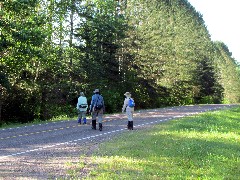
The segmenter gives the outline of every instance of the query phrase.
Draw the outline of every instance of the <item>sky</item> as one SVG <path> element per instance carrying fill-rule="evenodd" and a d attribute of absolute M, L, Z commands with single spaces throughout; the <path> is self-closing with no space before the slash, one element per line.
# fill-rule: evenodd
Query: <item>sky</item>
<path fill-rule="evenodd" d="M 239 24 L 240 18 L 240 0 L 188 0 L 191 5 L 201 14 L 202 14 L 206 26 L 211 36 L 212 41 L 221 41 L 227 45 L 229 50 L 232 54 L 233 58 L 240 63 L 240 22 Z"/>

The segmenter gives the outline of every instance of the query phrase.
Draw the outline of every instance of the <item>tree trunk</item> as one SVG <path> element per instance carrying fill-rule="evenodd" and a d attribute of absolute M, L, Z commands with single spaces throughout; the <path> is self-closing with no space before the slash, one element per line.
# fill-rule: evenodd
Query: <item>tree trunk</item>
<path fill-rule="evenodd" d="M 2 123 L 1 113 L 2 111 L 2 102 L 0 102 L 0 126 Z"/>
<path fill-rule="evenodd" d="M 7 89 L 0 84 L 0 125 L 2 123 L 2 119 L 1 115 L 2 111 L 2 106 L 4 102 L 7 98 Z"/>

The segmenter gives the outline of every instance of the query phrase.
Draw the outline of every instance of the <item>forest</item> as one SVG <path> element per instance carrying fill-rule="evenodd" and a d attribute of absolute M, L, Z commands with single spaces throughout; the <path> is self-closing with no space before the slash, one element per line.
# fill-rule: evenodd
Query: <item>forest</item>
<path fill-rule="evenodd" d="M 0 126 L 5 123 L 24 123 L 36 120 L 46 120 L 63 115 L 70 117 L 76 116 L 76 104 L 80 91 L 84 92 L 89 102 L 95 88 L 99 88 L 104 98 L 107 113 L 120 112 L 124 98 L 123 94 L 127 91 L 131 92 L 136 104 L 136 109 L 143 109 L 196 104 L 231 103 L 240 103 L 240 64 L 235 60 L 227 46 L 222 42 L 213 42 L 201 14 L 186 0 L 51 0 L 5 0 L 0 2 Z"/>

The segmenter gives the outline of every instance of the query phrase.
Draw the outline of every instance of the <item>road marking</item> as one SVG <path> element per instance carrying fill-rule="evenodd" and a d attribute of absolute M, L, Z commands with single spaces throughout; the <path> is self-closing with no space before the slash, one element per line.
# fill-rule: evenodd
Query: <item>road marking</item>
<path fill-rule="evenodd" d="M 3 138 L 0 138 L 2 140 L 13 138 L 21 137 L 26 136 L 38 134 L 42 133 L 51 132 L 54 130 L 56 131 L 60 130 L 64 130 L 65 128 L 68 129 L 72 127 L 73 128 L 81 126 L 81 125 L 75 125 L 71 126 L 68 126 L 64 128 L 65 127 L 61 127 L 57 129 L 58 128 L 46 130 L 34 132 L 27 134 L 28 133 L 24 134 L 20 134 L 16 136 L 11 136 Z M 109 120 L 105 120 L 102 122 L 108 122 L 113 120 L 117 120 L 115 119 L 110 118 Z M 44 124 L 39 124 L 40 126 Z M 57 122 L 52 122 L 55 123 Z M 45 123 L 48 124 L 50 123 Z M 62 122 L 64 122 L 63 120 Z M 33 124 L 32 126 L 34 126 Z M 25 127 L 27 127 L 26 125 Z M 19 126 L 18 128 L 20 128 Z M 10 129 L 12 129 L 11 127 Z"/>
<path fill-rule="evenodd" d="M 49 124 L 63 123 L 73 121 L 77 121 L 75 120 L 66 120 L 62 121 L 57 121 L 41 124 L 35 124 L 28 126 L 24 126 L 12 128 L 8 128 L 0 129 L 0 131 L 11 130 L 23 128 L 25 128 L 37 126 L 41 126 Z M 174 108 L 179 110 L 184 109 L 182 110 L 187 109 L 187 107 L 195 107 L 192 105 L 190 105 L 186 107 L 185 106 L 177 106 L 166 108 L 168 107 L 153 109 L 144 110 L 147 112 L 163 110 L 160 112 L 164 113 L 168 111 L 172 111 Z M 197 114 L 201 112 L 212 111 L 212 110 L 223 109 L 227 107 L 231 107 L 238 106 L 237 104 L 233 105 L 227 104 L 222 104 L 222 105 L 218 107 L 214 107 L 207 109 L 205 109 L 202 111 L 194 113 L 195 114 Z M 107 119 L 112 117 L 120 119 L 124 119 L 126 117 L 121 117 L 122 114 L 114 114 L 112 115 L 104 117 Z M 205 108 L 204 104 L 203 106 L 194 106 L 197 108 Z M 143 112 L 143 110 L 138 110 L 140 111 L 136 111 L 136 113 L 139 112 Z M 105 120 L 105 122 L 113 120 L 111 119 L 109 120 Z M 182 108 L 179 108 L 180 107 Z"/>
<path fill-rule="evenodd" d="M 0 157 L 0 159 L 2 159 L 15 156 L 25 154 L 30 152 L 39 151 L 39 150 L 51 148 L 63 145 L 72 143 L 74 141 L 74 142 L 81 141 L 87 139 L 95 138 L 99 136 L 108 135 L 106 134 L 116 133 L 117 131 L 115 130 L 113 131 L 108 132 L 101 134 L 103 133 L 95 135 L 94 135 L 87 137 L 74 140 L 70 141 L 59 143 L 53 145 L 45 146 L 34 149 L 24 151 L 20 152 L 7 155 L 3 156 Z M 121 130 L 117 130 L 119 131 L 126 130 L 124 129 L 119 129 Z"/>
<path fill-rule="evenodd" d="M 31 152 L 38 151 L 44 149 L 55 147 L 66 144 L 72 143 L 74 140 L 74 142 L 81 141 L 87 139 L 95 138 L 99 136 L 107 135 L 113 133 L 114 133 L 128 129 L 126 128 L 122 129 L 119 129 L 103 133 L 104 134 L 100 134 L 89 136 L 84 138 L 76 139 L 71 141 L 60 143 L 55 144 L 50 146 L 45 146 L 34 149 L 28 150 L 22 152 L 10 154 L 9 155 L 1 156 L 0 159 L 1 159 L 5 158 L 19 155 Z M 188 116 L 196 114 L 199 114 L 199 112 L 194 112 L 196 113 L 190 113 L 186 115 L 180 116 L 175 116 L 168 118 L 160 120 L 153 121 L 151 122 L 147 122 L 136 126 L 138 127 L 145 126 L 149 124 L 149 123 L 153 124 L 161 122 L 170 120 L 175 118 L 184 117 L 188 115 Z M 11 136 L 4 138 L 0 138 L 1 140 L 16 137 L 16 136 Z M 45 129 L 44 131 L 36 132 L 34 133 L 36 134 L 46 132 Z M 30 135 L 29 134 L 25 134 L 21 135 L 20 133 L 19 137 L 24 136 Z M 63 130 L 64 128 L 60 127 L 62 128 L 56 129 L 53 130 Z M 220 109 L 223 107 L 218 107 L 220 108 L 212 108 L 215 109 Z M 200 111 L 203 112 L 208 111 L 207 109 L 204 111 Z M 70 128 L 70 126 L 69 126 L 65 128 Z M 213 109 L 209 109 L 209 111 L 211 110 Z M 75 125 L 74 127 L 76 127 Z M 10 129 L 12 129 L 11 127 Z M 33 133 L 29 133 L 31 134 Z"/>
<path fill-rule="evenodd" d="M 62 127 L 58 128 L 57 130 L 57 128 L 53 129 L 45 130 L 34 132 L 22 134 L 16 135 L 5 137 L 1 137 L 0 140 L 4 140 L 7 139 L 20 137 L 32 135 L 43 133 L 45 133 L 55 131 L 64 130 L 64 128 Z M 73 125 L 75 126 L 69 126 L 65 128 L 68 129 L 72 127 L 74 128 L 78 126 Z"/>

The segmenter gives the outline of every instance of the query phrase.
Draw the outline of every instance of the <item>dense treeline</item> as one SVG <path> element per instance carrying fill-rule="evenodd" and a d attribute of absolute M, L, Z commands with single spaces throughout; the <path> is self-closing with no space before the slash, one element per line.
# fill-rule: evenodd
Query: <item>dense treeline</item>
<path fill-rule="evenodd" d="M 16 122 L 28 122 L 37 119 L 47 120 L 55 116 L 64 115 L 72 116 L 76 114 L 75 107 L 80 90 L 84 91 L 89 101 L 94 88 L 99 88 L 105 99 L 107 112 L 115 112 L 121 109 L 124 91 L 131 91 L 139 108 L 153 108 L 166 106 L 201 103 L 235 103 L 240 101 L 240 75 L 239 66 L 231 56 L 227 46 L 221 42 L 212 42 L 202 17 L 187 0 L 71 0 L 67 1 L 61 0 L 24 0 L 8 1 L 0 2 L 0 89 L 0 117 L 1 123 Z"/>

